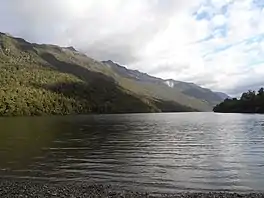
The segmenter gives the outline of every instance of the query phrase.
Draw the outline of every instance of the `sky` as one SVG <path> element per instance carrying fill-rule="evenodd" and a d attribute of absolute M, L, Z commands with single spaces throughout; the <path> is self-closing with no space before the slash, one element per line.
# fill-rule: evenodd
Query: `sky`
<path fill-rule="evenodd" d="M 132 69 L 136 69 L 158 77 L 196 83 L 216 91 L 221 91 L 235 96 L 250 89 L 257 89 L 264 85 L 264 0 L 0 0 L 1 4 L 0 9 L 0 31 L 19 37 L 22 37 L 30 42 L 54 44 L 64 46 L 72 46 L 91 57 L 100 60 L 111 60 Z"/>

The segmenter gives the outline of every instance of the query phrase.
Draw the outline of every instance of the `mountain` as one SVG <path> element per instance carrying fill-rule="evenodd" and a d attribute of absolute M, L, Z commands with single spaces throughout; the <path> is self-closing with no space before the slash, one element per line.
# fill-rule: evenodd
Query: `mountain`
<path fill-rule="evenodd" d="M 15 38 L 0 32 L 0 115 L 5 116 L 30 115 L 48 115 L 53 114 L 57 115 L 74 114 L 101 113 L 161 112 L 204 111 L 212 111 L 212 105 L 208 102 L 184 93 L 184 92 L 176 87 L 169 86 L 167 82 L 161 79 L 153 77 L 135 70 L 129 70 L 116 64 L 116 68 L 107 61 L 103 63 L 90 58 L 71 47 L 61 47 L 53 45 L 30 43 L 21 38 Z"/>
<path fill-rule="evenodd" d="M 165 96 L 170 95 L 174 98 L 169 99 L 171 100 L 175 100 L 185 105 L 189 105 L 189 103 L 187 102 L 194 103 L 189 100 L 194 99 L 202 101 L 211 107 L 221 102 L 229 96 L 223 93 L 214 92 L 209 89 L 203 88 L 193 83 L 188 83 L 171 79 L 163 79 L 151 76 L 145 73 L 140 72 L 137 70 L 130 70 L 123 66 L 117 64 L 110 60 L 106 61 L 103 61 L 104 64 L 108 64 L 113 70 L 121 76 L 127 79 L 130 79 L 134 81 L 142 87 L 146 86 L 147 87 L 151 86 L 151 85 L 155 87 L 155 96 L 159 98 L 167 97 Z M 206 107 L 202 106 L 201 107 L 202 110 L 208 110 Z M 167 93 L 165 93 L 160 89 L 165 89 Z M 132 91 L 134 90 L 128 87 L 126 87 Z M 175 94 L 178 96 L 173 96 Z"/>
<path fill-rule="evenodd" d="M 226 99 L 230 99 L 232 98 L 228 95 L 224 93 L 220 92 L 214 92 L 221 97 L 223 101 L 224 100 Z"/>

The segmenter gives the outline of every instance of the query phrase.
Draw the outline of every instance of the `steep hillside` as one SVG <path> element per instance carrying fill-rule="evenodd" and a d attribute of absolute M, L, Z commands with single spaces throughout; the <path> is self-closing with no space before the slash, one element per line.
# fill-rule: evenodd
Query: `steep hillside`
<path fill-rule="evenodd" d="M 159 98 L 163 98 L 167 100 L 174 100 L 179 102 L 182 104 L 190 106 L 197 108 L 199 106 L 198 110 L 206 111 L 212 109 L 213 106 L 223 101 L 225 98 L 217 93 L 205 88 L 203 88 L 193 83 L 189 83 L 178 81 L 171 79 L 166 80 L 159 78 L 154 77 L 149 75 L 145 73 L 142 73 L 136 70 L 131 70 L 119 65 L 115 63 L 110 60 L 102 62 L 109 65 L 110 65 L 113 70 L 121 76 L 124 77 L 126 82 L 123 84 L 133 81 L 133 84 L 137 83 L 141 90 L 137 90 L 133 87 L 125 86 L 129 89 L 137 93 L 138 92 L 141 94 L 145 93 L 149 93 L 151 95 Z"/>
<path fill-rule="evenodd" d="M 214 92 L 209 89 L 203 88 L 193 83 L 189 83 L 178 81 L 173 80 L 167 80 L 167 82 L 170 81 L 171 84 L 173 84 L 173 87 L 182 90 L 180 91 L 186 95 L 202 100 L 207 102 L 211 105 L 213 106 L 224 100 L 218 93 Z"/>
<path fill-rule="evenodd" d="M 52 45 L 45 45 L 33 44 L 19 38 L 13 38 L 5 34 L 0 33 L 0 115 L 4 116 L 21 115 L 79 114 L 82 113 L 111 113 L 142 112 L 195 111 L 209 109 L 204 102 L 191 98 L 184 103 L 179 102 L 171 94 L 166 92 L 165 86 L 161 87 L 162 93 L 156 94 L 156 88 L 151 85 L 142 87 L 141 84 L 133 80 L 122 76 L 106 64 L 98 62 L 77 51 L 72 47 L 63 48 Z M 186 99 L 186 95 L 178 96 Z M 158 97 L 163 94 L 165 97 Z"/>

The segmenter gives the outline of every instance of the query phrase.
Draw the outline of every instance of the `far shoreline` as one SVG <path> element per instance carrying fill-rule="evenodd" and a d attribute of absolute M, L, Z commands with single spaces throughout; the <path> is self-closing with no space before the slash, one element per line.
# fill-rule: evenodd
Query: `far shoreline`
<path fill-rule="evenodd" d="M 65 117 L 84 116 L 105 116 L 110 115 L 108 116 L 115 115 L 142 115 L 147 114 L 151 115 L 158 114 L 179 114 L 198 113 L 204 113 L 223 114 L 230 115 L 230 114 L 249 115 L 264 115 L 264 113 L 259 113 L 235 112 L 219 112 L 209 111 L 201 112 L 197 111 L 193 111 L 191 112 L 134 112 L 128 113 L 130 112 L 120 113 L 98 113 L 80 114 L 61 114 L 63 115 L 57 114 L 52 114 L 34 115 L 0 115 L 0 119 L 3 118 L 48 118 Z"/>
<path fill-rule="evenodd" d="M 97 113 L 79 114 L 51 114 L 33 115 L 0 115 L 0 118 L 27 118 L 25 117 L 34 118 L 39 118 L 44 117 L 42 118 L 49 117 L 62 117 L 79 116 L 90 116 L 107 115 L 127 115 L 140 114 L 138 115 L 145 114 L 172 114 L 189 113 L 216 113 L 212 111 L 203 111 L 205 112 L 199 111 L 192 111 L 188 112 L 184 111 L 182 112 L 130 112 L 132 113 L 128 112 L 110 113 Z"/>

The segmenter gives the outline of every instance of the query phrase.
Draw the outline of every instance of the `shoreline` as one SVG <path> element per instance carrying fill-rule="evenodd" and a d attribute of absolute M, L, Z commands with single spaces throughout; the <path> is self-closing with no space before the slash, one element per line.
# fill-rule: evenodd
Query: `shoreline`
<path fill-rule="evenodd" d="M 219 112 L 207 111 L 173 111 L 171 112 L 120 112 L 114 113 L 116 112 L 110 113 L 95 113 L 97 112 L 92 113 L 88 113 L 84 114 L 80 113 L 74 114 L 50 114 L 32 115 L 0 115 L 0 118 L 38 118 L 55 117 L 64 117 L 81 116 L 91 116 L 114 115 L 123 115 L 140 114 L 173 114 L 190 113 L 217 113 Z"/>
<path fill-rule="evenodd" d="M 82 183 L 62 182 L 59 183 L 39 181 L 32 180 L 34 181 L 15 179 L 0 179 L 0 197 L 12 198 L 15 197 L 41 197 L 53 197 L 64 198 L 69 197 L 73 198 L 74 197 L 78 198 L 95 197 L 102 198 L 106 197 L 117 198 L 135 198 L 163 198 L 167 197 L 172 198 L 172 197 L 179 198 L 242 198 L 246 197 L 259 198 L 264 198 L 264 192 L 251 192 L 247 193 L 229 192 L 187 192 L 189 191 L 182 192 L 158 194 L 144 193 L 132 191 L 124 190 L 116 190 L 109 185 L 108 186 L 98 185 L 94 185 Z"/>

